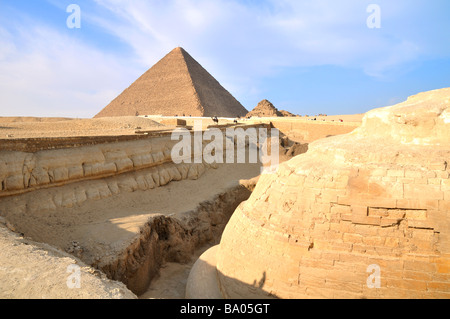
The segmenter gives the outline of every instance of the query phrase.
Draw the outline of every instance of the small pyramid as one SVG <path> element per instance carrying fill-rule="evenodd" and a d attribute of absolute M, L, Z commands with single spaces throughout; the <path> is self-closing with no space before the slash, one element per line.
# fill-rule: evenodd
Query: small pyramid
<path fill-rule="evenodd" d="M 248 111 L 195 60 L 182 48 L 178 46 L 153 66 L 94 117 L 133 116 L 137 115 L 191 116 L 210 117 L 214 116 L 223 117 L 237 117 L 244 116 Z"/>
<path fill-rule="evenodd" d="M 283 115 L 271 102 L 265 99 L 258 103 L 258 104 L 253 110 L 246 115 L 246 117 L 282 117 Z"/>

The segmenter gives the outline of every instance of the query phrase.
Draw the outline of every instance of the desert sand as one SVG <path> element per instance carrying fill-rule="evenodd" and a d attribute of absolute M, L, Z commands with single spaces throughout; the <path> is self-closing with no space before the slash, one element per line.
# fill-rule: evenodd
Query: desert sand
<path fill-rule="evenodd" d="M 156 130 L 167 129 L 164 125 L 147 118 L 141 117 L 130 116 L 117 118 L 117 117 L 93 119 L 55 118 L 17 117 L 0 117 L 0 139 L 23 138 L 40 138 L 86 136 L 105 136 L 128 135 L 134 135 L 136 130 L 140 129 L 145 130 Z"/>
<path fill-rule="evenodd" d="M 0 299 L 84 299 L 88 298 L 99 299 L 133 299 L 137 297 L 121 283 L 107 279 L 105 275 L 94 268 L 90 267 L 74 256 L 57 249 L 50 245 L 33 241 L 10 231 L 0 220 L 0 247 L 1 251 L 0 266 Z M 79 267 L 82 289 L 70 289 L 67 283 L 73 267 Z"/>
<path fill-rule="evenodd" d="M 256 182 L 250 180 L 259 176 L 261 168 L 259 164 L 222 164 L 208 169 L 205 165 L 202 171 L 190 178 L 173 180 L 173 170 L 159 154 L 145 167 L 143 154 L 148 146 L 145 141 L 120 142 L 126 154 L 121 155 L 113 153 L 113 144 L 85 146 L 64 150 L 44 149 L 35 153 L 31 163 L 36 167 L 42 165 L 54 179 L 46 180 L 45 175 L 36 175 L 36 181 L 20 186 L 22 169 L 18 161 L 18 180 L 12 176 L 3 183 L 3 196 L 13 187 L 9 196 L 0 197 L 0 211 L 6 226 L 24 240 L 48 245 L 62 254 L 69 254 L 88 267 L 98 269 L 110 279 L 126 282 L 135 293 L 124 291 L 120 298 L 138 295 L 142 298 L 179 298 L 185 295 L 185 285 L 191 267 L 199 255 L 207 248 L 219 242 L 221 232 L 235 207 L 250 195 L 242 195 L 241 189 L 251 190 Z M 136 135 L 136 130 L 160 132 L 168 132 L 176 127 L 159 123 L 170 123 L 174 117 L 146 117 L 142 116 L 89 119 L 47 118 L 0 118 L 2 139 L 18 143 L 29 138 L 53 138 Z M 178 248 L 160 256 L 149 287 L 141 286 L 139 277 L 126 279 L 127 270 L 121 274 L 119 263 L 146 263 L 139 257 L 129 258 L 123 250 L 149 240 L 145 235 L 162 217 L 162 222 L 175 225 L 172 231 L 193 232 L 194 237 L 183 238 L 172 234 L 167 244 Z M 120 174 L 105 163 L 94 171 L 95 163 L 103 157 L 98 158 L 98 148 L 121 169 Z M 79 169 L 69 168 L 79 160 L 90 163 L 89 173 L 92 177 L 88 178 L 86 162 L 83 167 L 85 177 L 75 177 Z M 159 174 L 158 185 L 142 184 L 146 172 Z M 106 288 L 99 288 L 102 292 L 83 295 L 95 298 L 110 298 Z M 157 152 L 167 146 L 158 142 L 151 142 L 149 150 Z M 27 297 L 27 287 L 15 291 L 17 297 Z M 12 266 L 3 266 L 2 278 L 7 278 Z M 209 118 L 203 118 L 204 128 L 215 123 Z M 220 124 L 233 124 L 232 119 L 221 119 Z M 64 298 L 68 296 L 61 285 L 60 297 Z M 2 157 L 8 163 L 7 154 L 14 154 L 5 150 Z M 199 119 L 185 118 L 188 125 Z M 250 121 L 242 121 L 240 125 L 254 125 Z M 12 174 L 11 167 L 1 174 Z M 309 121 L 298 119 L 304 127 Z M 311 130 L 321 130 L 315 125 L 310 125 Z M 157 246 L 157 251 L 164 250 L 166 246 Z M 20 181 L 16 187 L 9 181 Z M 18 152 L 18 159 L 27 154 Z M 24 193 L 23 187 L 32 187 Z M 297 151 L 291 150 L 290 158 Z M 105 287 L 112 285 L 105 281 Z M 332 122 L 331 129 L 337 125 Z M 162 141 L 169 139 L 161 136 Z M 156 170 L 151 166 L 158 165 Z"/>
<path fill-rule="evenodd" d="M 173 130 L 176 126 L 173 120 L 180 119 L 185 120 L 188 126 L 193 126 L 196 121 L 201 121 L 203 128 L 216 124 L 211 118 L 193 117 L 181 117 L 183 116 L 172 117 L 166 116 L 142 115 L 140 116 L 107 117 L 92 119 L 60 118 L 16 117 L 0 117 L 0 139 L 46 138 L 57 137 L 96 136 L 106 136 L 135 135 L 137 131 L 156 131 Z M 364 114 L 356 114 L 354 115 L 340 115 L 316 117 L 307 117 L 286 118 L 272 117 L 263 118 L 255 117 L 248 119 L 239 119 L 239 123 L 246 124 L 263 122 L 288 123 L 303 123 L 310 124 L 307 130 L 314 136 L 327 129 L 332 130 L 338 125 L 349 125 L 355 128 L 360 125 Z M 233 124 L 234 118 L 219 118 L 219 124 Z M 318 124 L 322 126 L 313 127 L 312 124 Z M 341 118 L 344 122 L 340 123 Z"/>

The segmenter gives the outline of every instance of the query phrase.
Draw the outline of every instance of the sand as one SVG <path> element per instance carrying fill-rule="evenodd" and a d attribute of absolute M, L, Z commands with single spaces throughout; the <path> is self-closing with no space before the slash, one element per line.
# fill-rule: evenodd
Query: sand
<path fill-rule="evenodd" d="M 103 136 L 135 135 L 137 131 L 147 131 L 170 130 L 175 128 L 175 126 L 162 124 L 176 118 L 186 120 L 187 126 L 193 126 L 196 121 L 202 121 L 202 128 L 205 129 L 210 125 L 215 125 L 211 118 L 186 117 L 138 116 L 126 116 L 122 117 L 108 117 L 92 119 L 58 118 L 20 117 L 0 117 L 0 139 L 45 138 L 52 137 Z M 361 122 L 364 114 L 355 114 L 353 115 L 340 115 L 313 117 L 285 117 L 265 118 L 253 117 L 250 119 L 241 119 L 237 122 L 244 124 L 250 124 L 253 122 L 270 122 L 320 124 L 324 125 L 329 124 L 335 125 L 337 124 L 358 126 Z M 307 129 L 311 130 L 310 135 L 315 136 L 320 136 L 320 130 L 328 129 L 324 126 L 320 127 L 314 127 L 312 126 Z M 234 119 L 228 118 L 219 118 L 219 124 L 233 124 Z"/>
<path fill-rule="evenodd" d="M 56 249 L 49 245 L 32 241 L 10 231 L 0 222 L 0 299 L 133 299 L 137 297 L 121 283 L 107 279 L 105 275 L 85 264 L 74 256 Z M 80 274 L 79 290 L 67 284 L 70 273 L 70 269 L 74 269 L 79 266 Z"/>
<path fill-rule="evenodd" d="M 97 256 L 103 258 L 117 254 L 123 246 L 138 234 L 141 226 L 147 222 L 151 217 L 159 214 L 163 215 L 182 214 L 195 209 L 200 203 L 212 199 L 232 185 L 238 184 L 240 180 L 250 179 L 260 174 L 259 164 L 224 164 L 215 169 L 210 169 L 198 180 L 187 180 L 172 182 L 165 186 L 150 190 L 117 195 L 101 201 L 90 200 L 81 207 L 62 209 L 56 212 L 43 213 L 38 216 L 14 216 L 19 219 L 21 227 L 17 230 L 36 241 L 47 243 L 64 251 L 69 250 L 71 242 L 76 242 L 82 248 L 86 246 L 90 261 L 95 262 Z M 175 127 L 160 125 L 161 117 L 124 117 L 91 119 L 2 117 L 0 121 L 0 139 L 17 139 L 47 137 L 134 135 L 136 130 L 169 130 Z M 168 263 L 163 266 L 159 277 L 140 298 L 183 298 L 185 285 L 190 269 L 198 256 L 210 246 L 199 247 L 188 263 Z M 309 125 L 308 129 L 321 131 L 326 127 L 330 130 L 336 127 L 336 123 L 324 123 L 320 125 Z M 307 118 L 278 118 L 277 121 L 288 122 L 311 123 Z M 337 117 L 347 120 L 360 121 L 361 115 Z M 30 196 L 39 196 L 48 190 L 34 191 Z M 220 119 L 220 124 L 233 123 L 233 119 Z M 209 117 L 201 119 L 209 125 L 214 123 Z M 186 118 L 189 126 L 193 124 L 194 118 Z M 242 120 L 241 123 L 251 124 L 252 121 Z M 326 117 L 326 121 L 332 121 L 335 117 Z M 71 184 L 62 187 L 76 187 Z M 0 263 L 4 256 L 0 254 Z M 321 134 L 311 134 L 316 137 Z"/>
<path fill-rule="evenodd" d="M 207 250 L 213 246 L 211 245 L 204 245 L 196 250 L 189 262 L 183 264 L 171 262 L 169 262 L 163 265 L 160 271 L 160 275 L 153 281 L 147 291 L 138 298 L 142 299 L 185 299 L 185 290 L 188 278 L 193 265 L 200 256 Z"/>
<path fill-rule="evenodd" d="M 136 130 L 152 130 L 171 129 L 149 118 L 128 116 L 129 117 L 111 117 L 95 119 L 81 119 L 59 118 L 38 118 L 0 117 L 0 139 L 7 138 L 32 138 L 55 137 L 90 136 L 106 136 L 129 135 L 134 135 Z"/>
<path fill-rule="evenodd" d="M 286 117 L 277 117 L 273 118 L 269 117 L 253 117 L 249 120 L 263 119 L 268 120 L 276 119 L 274 120 L 299 121 L 307 121 L 330 122 L 340 122 L 341 120 L 345 123 L 351 122 L 352 123 L 361 123 L 363 118 L 365 114 L 361 112 L 361 114 L 336 115 L 322 116 L 308 116 Z"/>
<path fill-rule="evenodd" d="M 130 193 L 123 193 L 101 200 L 89 200 L 80 207 L 62 208 L 55 211 L 42 212 L 34 215 L 25 214 L 15 215 L 12 221 L 18 233 L 22 233 L 26 237 L 42 243 L 46 243 L 63 251 L 70 252 L 79 257 L 77 249 L 82 251 L 83 260 L 88 264 L 95 264 L 98 259 L 106 260 L 113 258 L 122 252 L 139 234 L 142 227 L 153 217 L 158 215 L 171 216 L 176 215 L 189 217 L 190 212 L 195 211 L 200 204 L 211 201 L 234 185 L 239 184 L 241 179 L 250 179 L 260 174 L 260 164 L 220 164 L 217 169 L 209 169 L 197 180 L 174 181 L 164 186 L 145 191 L 140 190 Z M 141 298 L 182 298 L 184 294 L 184 287 L 191 265 L 198 257 L 196 253 L 186 264 L 180 263 L 166 263 L 161 272 L 161 277 L 150 286 L 149 291 Z M 25 195 L 30 203 L 52 191 L 43 189 Z M 83 181 L 78 183 L 61 186 L 69 188 L 88 187 L 90 181 Z M 76 249 L 70 251 L 72 242 L 78 243 Z M 0 265 L 4 256 L 0 253 Z"/>

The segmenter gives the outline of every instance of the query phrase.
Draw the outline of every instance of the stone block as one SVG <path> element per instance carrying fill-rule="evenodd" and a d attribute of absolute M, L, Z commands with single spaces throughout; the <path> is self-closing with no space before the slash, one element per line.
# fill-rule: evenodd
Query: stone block
<path fill-rule="evenodd" d="M 430 163 L 429 162 L 428 167 L 430 170 L 441 171 L 445 171 L 448 165 L 447 164 L 445 161 L 442 161 L 438 162 Z"/>
<path fill-rule="evenodd" d="M 400 243 L 400 239 L 399 238 L 391 237 L 387 237 L 386 236 L 384 245 L 387 247 L 394 248 L 398 248 Z"/>
<path fill-rule="evenodd" d="M 427 285 L 427 289 L 431 291 L 437 291 L 446 293 L 450 293 L 450 282 L 428 282 Z"/>
<path fill-rule="evenodd" d="M 427 282 L 432 281 L 432 277 L 431 275 L 427 273 L 414 271 L 408 270 L 404 270 L 402 274 L 403 278 L 409 280 L 414 280 L 425 281 Z"/>
<path fill-rule="evenodd" d="M 77 167 L 72 167 L 68 168 L 68 179 L 70 180 L 83 178 L 84 174 L 83 169 L 81 166 L 75 166 Z"/>
<path fill-rule="evenodd" d="M 364 244 L 368 246 L 383 246 L 385 242 L 385 238 L 384 238 L 380 236 L 364 236 L 362 239 Z"/>
<path fill-rule="evenodd" d="M 393 176 L 387 176 L 382 178 L 382 182 L 390 183 L 394 183 L 398 181 L 398 178 Z"/>
<path fill-rule="evenodd" d="M 421 272 L 425 272 L 431 274 L 433 274 L 437 269 L 435 264 L 429 262 L 419 261 L 409 260 L 405 260 L 404 263 L 404 270 L 409 270 Z"/>
<path fill-rule="evenodd" d="M 405 170 L 405 178 L 420 178 L 424 177 L 424 171 L 417 171 L 409 170 Z"/>
<path fill-rule="evenodd" d="M 397 181 L 402 184 L 413 184 L 415 183 L 415 179 L 413 178 L 399 178 Z"/>
<path fill-rule="evenodd" d="M 441 179 L 439 178 L 428 178 L 428 184 L 431 185 L 441 185 Z"/>
<path fill-rule="evenodd" d="M 401 209 L 420 210 L 434 209 L 438 209 L 439 205 L 439 200 L 434 200 L 424 199 L 420 198 L 422 199 L 401 199 L 397 200 L 396 207 Z"/>
<path fill-rule="evenodd" d="M 362 243 L 363 241 L 363 236 L 359 234 L 349 233 L 344 233 L 342 239 L 343 237 L 343 241 L 349 243 Z"/>
<path fill-rule="evenodd" d="M 362 281 L 349 280 L 347 281 L 339 280 L 327 279 L 325 283 L 324 289 L 325 288 L 333 289 L 337 292 L 343 293 L 344 292 L 350 292 L 355 294 L 358 293 L 362 293 L 363 289 L 364 280 Z M 333 298 L 335 298 L 336 294 L 337 293 L 333 294 Z"/>
<path fill-rule="evenodd" d="M 394 170 L 391 169 L 387 170 L 387 175 L 385 176 L 390 177 L 405 177 L 405 170 L 401 169 L 398 169 Z"/>
<path fill-rule="evenodd" d="M 405 199 L 417 199 L 438 200 L 442 200 L 444 199 L 444 195 L 442 191 L 441 190 L 439 185 L 420 185 L 404 184 Z"/>
<path fill-rule="evenodd" d="M 360 224 L 354 224 L 352 233 L 353 232 L 359 234 L 363 236 L 377 236 L 380 228 L 378 225 Z"/>
<path fill-rule="evenodd" d="M 23 176 L 21 175 L 14 175 L 6 178 L 4 182 L 4 189 L 10 191 L 12 191 L 24 189 L 24 185 Z"/>
<path fill-rule="evenodd" d="M 373 169 L 371 172 L 371 176 L 375 176 L 380 177 L 385 176 L 387 175 L 387 171 L 386 169 L 378 168 L 377 169 Z"/>
<path fill-rule="evenodd" d="M 427 282 L 425 281 L 421 281 L 409 279 L 398 279 L 388 278 L 390 279 L 386 279 L 386 284 L 387 288 L 398 288 L 410 290 L 422 291 L 426 291 L 427 289 Z"/>

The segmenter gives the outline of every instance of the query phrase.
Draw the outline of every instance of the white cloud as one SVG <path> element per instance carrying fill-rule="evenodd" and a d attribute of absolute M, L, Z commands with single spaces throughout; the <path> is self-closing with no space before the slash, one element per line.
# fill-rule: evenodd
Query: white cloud
<path fill-rule="evenodd" d="M 2 97 L 0 107 L 0 116 L 26 115 L 39 116 L 69 116 L 90 117 L 94 115 L 119 93 L 121 89 L 125 88 L 129 80 L 136 76 L 136 70 L 132 70 L 121 64 L 114 57 L 109 56 L 70 37 L 45 26 L 36 24 L 17 30 L 14 38 L 4 31 L 0 31 L 0 43 L 6 43 L 8 50 L 2 49 L 0 55 L 0 96 Z"/>
<path fill-rule="evenodd" d="M 6 30 L 5 29 L 0 27 L 0 61 L 4 60 L 8 57 L 12 55 L 10 54 L 16 50 L 15 46 L 13 42 L 13 38 L 11 34 Z"/>
<path fill-rule="evenodd" d="M 12 106 L 20 105 L 22 114 L 41 114 L 37 108 L 44 108 L 52 115 L 67 115 L 92 116 L 141 74 L 176 46 L 182 46 L 228 89 L 237 98 L 262 94 L 257 82 L 274 74 L 282 67 L 304 67 L 328 65 L 356 68 L 371 76 L 380 77 L 418 59 L 423 54 L 433 55 L 437 49 L 432 46 L 423 47 L 425 35 L 415 31 L 421 29 L 419 14 L 427 2 L 400 0 L 393 1 L 377 0 L 382 10 L 382 29 L 367 29 L 367 6 L 373 1 L 361 0 L 332 1 L 328 0 L 303 1 L 293 0 L 268 0 L 256 3 L 233 0 L 161 0 L 155 1 L 133 0 L 95 0 L 95 5 L 82 5 L 82 26 L 91 25 L 102 32 L 112 35 L 132 50 L 132 55 L 126 56 L 113 52 L 106 53 L 102 48 L 84 42 L 77 37 L 34 21 L 14 31 L 0 26 L 0 93 L 2 97 L 1 114 L 16 114 L 18 109 Z M 408 28 L 403 26 L 412 20 L 417 21 Z M 86 32 L 83 27 L 78 32 Z"/>
<path fill-rule="evenodd" d="M 215 64 L 222 60 L 226 69 L 259 76 L 263 76 L 279 66 L 309 66 L 330 64 L 355 67 L 367 70 L 369 74 L 382 74 L 391 67 L 410 61 L 418 56 L 420 52 L 419 44 L 414 43 L 414 39 L 404 39 L 396 34 L 395 25 L 405 22 L 410 12 L 404 14 L 399 8 L 409 6 L 405 0 L 399 0 L 394 4 L 390 1 L 381 1 L 383 23 L 386 27 L 380 30 L 368 30 L 366 23 L 368 15 L 366 9 L 370 1 L 351 0 L 343 1 L 296 1 L 292 0 L 276 1 L 272 0 L 263 5 L 250 5 L 235 1 L 178 0 L 149 2 L 143 1 L 97 0 L 98 4 L 109 10 L 118 19 L 111 23 L 103 23 L 104 27 L 131 46 L 141 61 L 150 65 L 176 46 L 182 45 L 197 58 L 210 59 Z M 414 48 L 404 55 L 404 48 Z"/>

